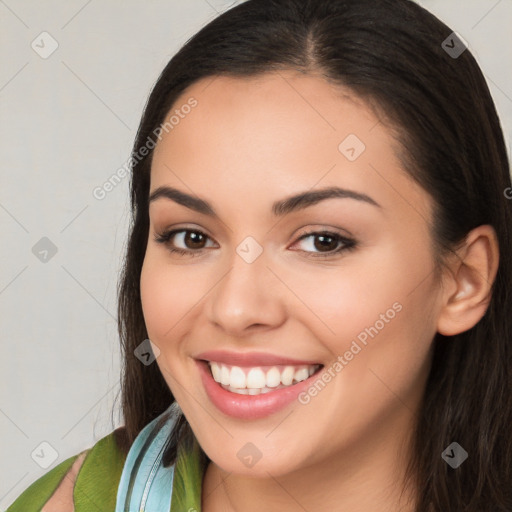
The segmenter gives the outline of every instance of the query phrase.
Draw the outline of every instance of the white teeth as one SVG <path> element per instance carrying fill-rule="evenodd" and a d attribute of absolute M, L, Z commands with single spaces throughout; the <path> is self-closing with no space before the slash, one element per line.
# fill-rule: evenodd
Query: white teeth
<path fill-rule="evenodd" d="M 278 386 L 281 382 L 281 375 L 279 371 L 276 367 L 274 367 L 269 370 L 268 371 L 266 375 L 266 383 L 267 387 L 273 388 Z"/>
<path fill-rule="evenodd" d="M 230 380 L 229 385 L 235 388 L 241 389 L 246 388 L 246 375 L 240 367 L 232 366 L 230 374 Z"/>
<path fill-rule="evenodd" d="M 236 393 L 243 394 L 255 395 L 268 392 L 295 384 L 308 378 L 317 371 L 320 365 L 315 365 L 268 367 L 266 372 L 260 367 L 246 368 L 242 368 L 238 366 L 229 366 L 221 363 L 213 362 L 209 362 L 213 378 L 226 389 Z"/>
<path fill-rule="evenodd" d="M 303 368 L 295 372 L 294 377 L 294 379 L 298 382 L 300 382 L 307 379 L 309 376 L 309 372 L 307 368 Z"/>
<path fill-rule="evenodd" d="M 259 368 L 252 368 L 249 372 L 247 376 L 247 384 L 246 384 L 248 388 L 263 388 L 266 384 L 266 377 L 263 371 Z M 210 363 L 213 365 L 214 363 Z"/>
<path fill-rule="evenodd" d="M 220 367 L 216 364 L 212 365 L 210 365 L 210 366 L 214 380 L 217 382 L 221 382 L 221 376 L 222 372 Z"/>
<path fill-rule="evenodd" d="M 287 366 L 284 370 L 281 375 L 281 381 L 283 385 L 287 385 L 287 386 L 292 384 L 294 375 L 295 373 L 295 369 L 291 366 Z"/>
<path fill-rule="evenodd" d="M 220 382 L 224 385 L 229 385 L 230 383 L 230 372 L 228 368 L 226 366 L 222 365 L 221 368 L 221 378 Z"/>
<path fill-rule="evenodd" d="M 230 386 L 228 388 L 230 391 L 245 395 L 249 394 L 249 389 L 245 388 L 238 388 Z"/>
<path fill-rule="evenodd" d="M 261 388 L 254 388 L 246 389 L 248 388 L 241 389 L 230 386 L 222 386 L 226 389 L 234 393 L 246 395 L 257 395 L 267 393 L 274 390 L 276 388 L 270 388 L 266 387 L 259 389 Z"/>

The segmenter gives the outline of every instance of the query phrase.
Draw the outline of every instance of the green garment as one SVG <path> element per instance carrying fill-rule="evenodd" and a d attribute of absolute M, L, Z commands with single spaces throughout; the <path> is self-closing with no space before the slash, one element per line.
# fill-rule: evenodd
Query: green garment
<path fill-rule="evenodd" d="M 116 508 L 117 491 L 126 457 L 115 442 L 114 431 L 98 441 L 92 448 L 88 449 L 75 483 L 73 495 L 75 506 L 75 512 L 113 512 Z M 202 479 L 206 467 L 201 458 L 201 449 L 195 437 L 192 446 L 179 445 L 172 493 L 171 512 L 181 512 L 191 510 L 201 511 L 201 493 Z M 77 454 L 65 460 L 33 483 L 19 496 L 6 512 L 40 512 L 80 454 Z"/>

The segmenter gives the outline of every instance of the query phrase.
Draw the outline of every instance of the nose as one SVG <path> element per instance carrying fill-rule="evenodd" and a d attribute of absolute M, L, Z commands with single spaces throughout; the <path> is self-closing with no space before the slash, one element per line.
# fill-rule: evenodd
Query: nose
<path fill-rule="evenodd" d="M 223 330 L 225 334 L 235 337 L 240 337 L 257 329 L 262 330 L 279 327 L 286 320 L 285 293 L 283 284 L 268 267 L 268 261 L 264 250 L 257 259 L 249 263 L 241 257 L 234 251 L 233 257 L 229 259 L 230 268 L 224 273 L 209 295 L 206 311 L 210 321 Z"/>

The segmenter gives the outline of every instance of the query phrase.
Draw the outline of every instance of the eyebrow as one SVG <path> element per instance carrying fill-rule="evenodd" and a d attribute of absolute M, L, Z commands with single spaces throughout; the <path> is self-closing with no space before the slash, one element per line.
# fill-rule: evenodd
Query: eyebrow
<path fill-rule="evenodd" d="M 366 194 L 338 187 L 330 187 L 322 189 L 306 191 L 272 203 L 272 214 L 275 216 L 283 216 L 295 211 L 301 210 L 325 200 L 335 198 L 347 198 L 357 200 L 381 208 L 382 206 Z M 214 208 L 206 200 L 188 194 L 175 188 L 167 186 L 161 186 L 154 190 L 149 197 L 149 204 L 159 199 L 164 198 L 168 199 L 197 212 L 212 217 L 219 218 Z"/>

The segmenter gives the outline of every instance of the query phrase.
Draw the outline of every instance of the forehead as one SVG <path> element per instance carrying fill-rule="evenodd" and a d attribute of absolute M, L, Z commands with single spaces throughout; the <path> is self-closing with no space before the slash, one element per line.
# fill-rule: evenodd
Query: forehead
<path fill-rule="evenodd" d="M 411 196 L 409 200 L 427 204 L 425 195 L 406 174 L 397 156 L 398 144 L 390 128 L 382 123 L 368 104 L 347 89 L 328 82 L 321 77 L 290 71 L 280 71 L 252 77 L 213 76 L 195 82 L 180 95 L 165 118 L 174 115 L 177 122 L 169 131 L 163 133 L 155 149 L 151 173 L 152 189 L 165 184 L 186 185 L 199 195 L 210 195 L 224 190 L 223 200 L 231 193 L 249 200 L 257 194 L 271 198 L 287 196 L 294 191 L 333 185 L 349 187 L 365 192 L 371 191 L 384 199 L 381 203 L 396 200 L 397 193 Z M 196 102 L 193 108 L 184 107 L 192 102 Z"/>
<path fill-rule="evenodd" d="M 368 139 L 373 128 L 379 124 L 379 120 L 365 102 L 343 87 L 333 85 L 316 75 L 308 75 L 291 71 L 280 71 L 249 77 L 214 76 L 205 78 L 193 84 L 178 97 L 166 118 L 184 111 L 189 112 L 181 115 L 178 123 L 164 135 L 170 145 L 180 145 L 186 142 L 200 144 L 206 149 L 208 141 L 221 150 L 237 142 L 254 148 L 253 153 L 258 150 L 263 158 L 270 150 L 274 159 L 276 147 L 290 148 L 299 156 L 301 141 L 323 142 L 321 149 L 329 148 L 337 154 L 339 142 L 350 133 Z M 187 104 L 193 99 L 197 105 L 191 110 Z M 382 134 L 381 130 L 374 133 L 374 141 Z M 196 136 L 190 137 L 192 131 Z M 388 144 L 394 142 L 389 138 Z"/>

